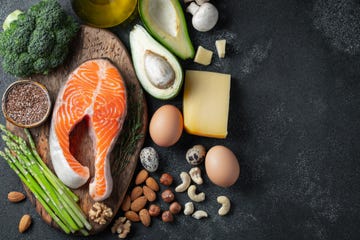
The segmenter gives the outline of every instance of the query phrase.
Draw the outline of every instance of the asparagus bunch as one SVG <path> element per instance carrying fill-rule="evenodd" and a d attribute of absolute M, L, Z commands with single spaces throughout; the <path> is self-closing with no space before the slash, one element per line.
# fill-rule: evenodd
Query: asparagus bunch
<path fill-rule="evenodd" d="M 72 232 L 80 231 L 84 235 L 88 235 L 87 230 L 91 230 L 91 226 L 80 207 L 77 204 L 78 198 L 69 188 L 62 183 L 46 165 L 42 160 L 38 153 L 34 142 L 28 129 L 24 129 L 30 145 L 29 147 L 25 140 L 11 133 L 5 126 L 0 124 L 0 129 L 3 133 L 2 138 L 7 146 L 4 151 L 0 151 L 0 156 L 3 157 L 19 177 L 24 184 L 28 187 L 47 212 L 63 231 L 68 234 Z"/>

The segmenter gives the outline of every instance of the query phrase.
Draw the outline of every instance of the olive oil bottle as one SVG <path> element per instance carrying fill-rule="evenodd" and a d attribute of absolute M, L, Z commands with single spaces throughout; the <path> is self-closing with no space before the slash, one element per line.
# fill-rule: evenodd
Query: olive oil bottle
<path fill-rule="evenodd" d="M 119 24 L 126 20 L 133 12 L 135 9 L 137 4 L 137 0 L 72 0 L 72 7 L 75 12 L 83 21 L 92 26 L 102 28 L 106 28 L 114 26 Z"/>

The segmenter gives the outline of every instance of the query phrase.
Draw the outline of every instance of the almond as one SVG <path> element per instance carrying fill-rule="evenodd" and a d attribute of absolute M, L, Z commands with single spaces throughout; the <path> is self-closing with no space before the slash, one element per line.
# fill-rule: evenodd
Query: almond
<path fill-rule="evenodd" d="M 147 209 L 142 209 L 139 213 L 140 221 L 141 219 L 142 224 L 146 227 L 150 226 L 151 222 L 151 218 L 149 213 Z"/>
<path fill-rule="evenodd" d="M 132 202 L 131 205 L 130 209 L 133 211 L 138 212 L 145 207 L 145 206 L 147 202 L 147 198 L 144 196 L 140 196 L 142 197 L 139 197 Z"/>
<path fill-rule="evenodd" d="M 156 194 L 152 189 L 147 186 L 143 186 L 143 191 L 144 195 L 150 203 L 151 202 L 152 202 L 156 200 Z"/>
<path fill-rule="evenodd" d="M 136 185 L 138 185 L 144 182 L 148 177 L 149 173 L 144 169 L 140 171 L 136 177 L 135 182 Z"/>
<path fill-rule="evenodd" d="M 27 214 L 23 216 L 20 221 L 19 224 L 18 228 L 20 233 L 22 233 L 26 231 L 30 226 L 32 221 L 31 220 L 31 216 Z"/>
<path fill-rule="evenodd" d="M 133 201 L 139 197 L 143 194 L 143 190 L 142 187 L 138 186 L 134 187 L 130 195 L 131 201 Z"/>
<path fill-rule="evenodd" d="M 16 203 L 21 201 L 25 199 L 25 195 L 24 194 L 20 192 L 12 191 L 13 192 L 9 192 L 8 195 L 8 200 L 11 202 Z"/>
<path fill-rule="evenodd" d="M 130 211 L 125 212 L 125 217 L 132 222 L 138 222 L 140 221 L 140 217 L 139 216 L 136 212 L 130 210 Z"/>
<path fill-rule="evenodd" d="M 126 212 L 127 211 L 130 209 L 131 201 L 131 199 L 129 195 L 126 195 L 124 198 L 124 199 L 121 206 L 122 211 Z"/>
<path fill-rule="evenodd" d="M 146 185 L 154 191 L 156 192 L 159 191 L 159 186 L 155 179 L 152 177 L 148 177 L 146 180 Z"/>

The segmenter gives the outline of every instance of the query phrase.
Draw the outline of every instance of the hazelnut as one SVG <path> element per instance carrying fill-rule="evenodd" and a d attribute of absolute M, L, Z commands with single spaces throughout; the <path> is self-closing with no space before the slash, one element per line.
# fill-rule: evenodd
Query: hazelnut
<path fill-rule="evenodd" d="M 171 212 L 169 211 L 164 211 L 162 214 L 162 221 L 165 222 L 173 222 L 174 218 L 173 220 L 173 216 Z"/>
<path fill-rule="evenodd" d="M 162 198 L 164 202 L 165 202 L 169 203 L 173 201 L 175 196 L 174 197 L 174 193 L 169 189 L 167 189 L 163 191 L 161 195 Z"/>
<path fill-rule="evenodd" d="M 161 208 L 157 205 L 155 204 L 151 204 L 149 208 L 149 212 L 150 216 L 155 217 L 159 216 L 160 212 L 161 212 Z"/>
<path fill-rule="evenodd" d="M 168 173 L 163 173 L 160 178 L 160 183 L 166 186 L 170 186 L 171 185 L 173 181 L 173 177 Z"/>
<path fill-rule="evenodd" d="M 169 210 L 173 215 L 174 213 L 174 215 L 179 213 L 181 211 L 182 207 L 178 202 L 175 202 L 171 203 L 171 204 L 169 208 Z"/>

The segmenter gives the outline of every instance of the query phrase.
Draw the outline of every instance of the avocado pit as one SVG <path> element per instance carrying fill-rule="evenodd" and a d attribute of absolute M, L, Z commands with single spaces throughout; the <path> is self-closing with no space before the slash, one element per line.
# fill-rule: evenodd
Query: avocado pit
<path fill-rule="evenodd" d="M 166 58 L 149 50 L 146 50 L 144 60 L 145 70 L 148 77 L 152 85 L 153 85 L 158 88 L 163 89 L 170 88 L 168 87 L 172 86 L 175 80 L 175 73 L 173 69 L 169 63 L 168 62 Z"/>

